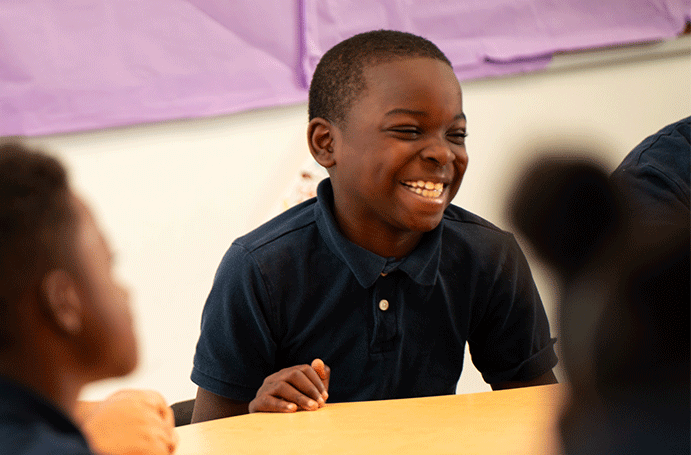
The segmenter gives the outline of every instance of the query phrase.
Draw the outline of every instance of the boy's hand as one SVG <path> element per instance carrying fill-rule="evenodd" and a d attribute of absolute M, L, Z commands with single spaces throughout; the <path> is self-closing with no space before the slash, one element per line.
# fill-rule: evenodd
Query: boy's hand
<path fill-rule="evenodd" d="M 177 435 L 174 428 L 174 417 L 171 409 L 160 394 L 154 391 L 134 390 L 122 390 L 111 395 L 101 402 L 85 404 L 76 417 L 93 451 L 98 454 L 157 455 L 170 455 L 177 447 Z"/>
<path fill-rule="evenodd" d="M 258 391 L 256 397 L 249 403 L 249 412 L 294 412 L 299 409 L 310 410 L 315 410 L 323 406 L 328 396 L 328 387 L 330 376 L 330 368 L 319 359 L 315 359 L 311 365 L 298 365 L 281 370 L 267 377 Z"/>

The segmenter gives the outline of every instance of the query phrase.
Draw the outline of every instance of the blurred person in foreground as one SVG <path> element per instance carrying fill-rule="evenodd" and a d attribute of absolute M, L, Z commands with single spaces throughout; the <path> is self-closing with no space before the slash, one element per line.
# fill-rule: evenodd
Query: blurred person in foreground
<path fill-rule="evenodd" d="M 173 452 L 176 444 L 172 412 L 157 392 L 130 390 L 117 392 L 100 402 L 79 402 L 78 398 L 83 386 L 97 380 L 126 375 L 137 365 L 137 346 L 130 313 L 128 292 L 113 276 L 113 256 L 88 207 L 70 188 L 65 170 L 57 160 L 16 142 L 0 143 L 0 454 L 168 454 Z"/>
<path fill-rule="evenodd" d="M 600 166 L 584 160 L 571 160 L 562 158 L 580 150 L 574 148 L 537 162 L 523 177 L 511 205 L 511 215 L 517 228 L 531 243 L 539 255 L 558 272 L 560 289 L 559 321 L 562 357 L 571 392 L 560 422 L 564 453 L 568 455 L 617 454 L 689 454 L 689 385 L 690 381 L 689 314 L 690 282 L 688 188 L 688 150 L 679 147 L 677 160 L 686 160 L 686 204 L 657 204 L 662 200 L 660 186 L 631 182 L 633 175 L 610 177 Z M 683 182 L 683 166 L 672 169 L 662 166 L 636 173 L 640 175 L 678 175 Z M 627 158 L 624 163 L 642 169 L 641 163 L 649 157 Z M 657 188 L 644 198 L 640 188 Z M 685 127 L 688 136 L 688 118 Z"/>

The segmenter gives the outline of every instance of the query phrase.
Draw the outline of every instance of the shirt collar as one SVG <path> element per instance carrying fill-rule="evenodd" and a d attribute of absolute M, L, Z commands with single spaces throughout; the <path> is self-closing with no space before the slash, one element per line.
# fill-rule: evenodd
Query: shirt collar
<path fill-rule="evenodd" d="M 333 216 L 333 188 L 328 178 L 319 183 L 317 190 L 317 204 L 315 204 L 315 217 L 319 231 L 330 250 L 348 266 L 360 284 L 365 288 L 371 287 L 381 275 L 387 264 L 387 259 L 371 252 L 353 243 L 344 237 Z M 443 220 L 436 228 L 424 235 L 418 245 L 411 254 L 405 258 L 397 268 L 421 285 L 433 285 L 436 279 L 441 249 L 441 237 L 443 226 Z"/>

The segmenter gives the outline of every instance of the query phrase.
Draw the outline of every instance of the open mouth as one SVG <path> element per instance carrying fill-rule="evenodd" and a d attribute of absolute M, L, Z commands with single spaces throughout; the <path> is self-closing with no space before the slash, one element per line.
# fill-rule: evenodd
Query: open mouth
<path fill-rule="evenodd" d="M 409 190 L 423 197 L 432 199 L 440 197 L 443 191 L 444 187 L 443 183 L 427 181 L 417 180 L 419 181 L 405 181 L 401 183 Z"/>

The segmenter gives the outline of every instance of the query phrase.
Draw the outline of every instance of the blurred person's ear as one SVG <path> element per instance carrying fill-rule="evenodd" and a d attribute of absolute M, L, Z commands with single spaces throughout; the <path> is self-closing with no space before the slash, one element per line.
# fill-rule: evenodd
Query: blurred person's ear
<path fill-rule="evenodd" d="M 64 333 L 70 335 L 74 335 L 80 332 L 82 325 L 82 306 L 74 281 L 69 273 L 61 269 L 54 269 L 46 273 L 41 284 L 41 289 L 44 305 L 48 318 L 53 321 L 59 330 Z"/>

